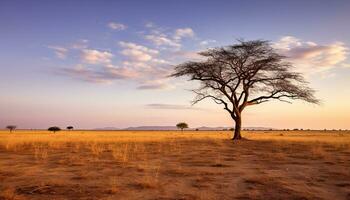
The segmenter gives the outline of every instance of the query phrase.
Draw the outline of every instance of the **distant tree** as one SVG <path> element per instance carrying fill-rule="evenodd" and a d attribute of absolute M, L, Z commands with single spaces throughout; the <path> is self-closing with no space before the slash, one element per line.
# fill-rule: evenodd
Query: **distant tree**
<path fill-rule="evenodd" d="M 199 129 L 197 128 L 194 130 L 199 131 Z"/>
<path fill-rule="evenodd" d="M 6 126 L 6 129 L 9 129 L 10 133 L 11 133 L 18 127 L 15 125 L 10 125 Z"/>
<path fill-rule="evenodd" d="M 48 131 L 51 131 L 55 133 L 56 132 L 61 130 L 62 129 L 56 126 L 52 126 L 54 127 L 50 127 L 49 126 Z"/>
<path fill-rule="evenodd" d="M 75 128 L 72 126 L 67 126 L 66 129 L 69 130 L 73 130 Z"/>
<path fill-rule="evenodd" d="M 180 64 L 176 66 L 172 77 L 180 77 L 185 76 L 190 77 L 190 81 L 199 81 L 201 85 L 198 89 L 192 91 L 197 95 L 193 102 L 195 104 L 205 99 L 212 99 L 216 104 L 221 104 L 235 122 L 235 128 L 232 140 L 241 139 L 242 117 L 242 112 L 246 107 L 263 103 L 273 100 L 278 100 L 288 102 L 288 99 L 295 100 L 302 100 L 311 103 L 319 103 L 319 100 L 314 97 L 314 90 L 308 87 L 307 83 L 301 74 L 292 71 L 293 67 L 291 63 L 285 61 L 285 57 L 279 54 L 272 47 L 268 41 L 258 40 L 251 41 L 238 41 L 238 43 L 229 46 L 209 49 L 203 52 L 199 53 L 205 59 L 198 61 L 191 61 Z"/>
<path fill-rule="evenodd" d="M 182 129 L 188 128 L 188 124 L 184 122 L 181 122 L 176 125 L 176 126 L 179 130 L 180 128 L 182 132 L 184 130 Z"/>

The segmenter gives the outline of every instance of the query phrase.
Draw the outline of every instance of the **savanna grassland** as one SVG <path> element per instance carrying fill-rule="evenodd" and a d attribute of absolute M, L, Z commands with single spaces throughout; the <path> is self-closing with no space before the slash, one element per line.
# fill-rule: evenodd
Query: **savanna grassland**
<path fill-rule="evenodd" d="M 229 140 L 232 132 L 224 131 L 147 131 L 63 131 L 55 133 L 43 131 L 17 131 L 12 132 L 0 131 L 0 199 L 216 199 L 220 200 L 227 199 L 350 199 L 350 131 L 245 131 L 242 135 L 247 139 L 236 142 Z"/>

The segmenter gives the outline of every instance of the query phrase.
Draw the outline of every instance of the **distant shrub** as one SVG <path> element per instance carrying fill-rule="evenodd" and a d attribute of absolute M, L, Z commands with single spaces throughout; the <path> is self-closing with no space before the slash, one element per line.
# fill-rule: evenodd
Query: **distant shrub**
<path fill-rule="evenodd" d="M 296 128 L 294 129 L 292 130 L 294 131 L 298 131 L 300 129 Z"/>
<path fill-rule="evenodd" d="M 234 131 L 234 128 L 231 128 L 228 130 L 233 131 Z"/>
<path fill-rule="evenodd" d="M 55 133 L 56 132 L 61 130 L 62 129 L 56 126 L 52 126 L 54 127 L 50 127 L 49 126 L 48 131 L 51 131 Z"/>
<path fill-rule="evenodd" d="M 67 126 L 66 129 L 69 130 L 73 130 L 75 128 L 72 126 Z"/>
<path fill-rule="evenodd" d="M 198 127 L 197 129 L 196 127 L 195 131 L 199 131 Z"/>
<path fill-rule="evenodd" d="M 6 126 L 6 129 L 9 129 L 10 133 L 13 133 L 11 132 L 17 128 L 17 126 L 15 125 L 10 125 Z"/>
<path fill-rule="evenodd" d="M 181 129 L 181 131 L 184 131 L 182 130 L 189 127 L 187 123 L 183 122 L 178 123 L 176 126 L 178 129 Z"/>

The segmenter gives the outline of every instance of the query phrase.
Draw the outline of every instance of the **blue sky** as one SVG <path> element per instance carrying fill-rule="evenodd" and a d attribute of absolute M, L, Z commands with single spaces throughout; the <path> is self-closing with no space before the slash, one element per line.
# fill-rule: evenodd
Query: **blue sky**
<path fill-rule="evenodd" d="M 270 40 L 274 46 L 289 57 L 299 71 L 303 72 L 312 86 L 318 91 L 317 96 L 323 100 L 322 106 L 313 106 L 298 102 L 291 104 L 271 103 L 246 110 L 244 126 L 267 126 L 279 128 L 349 128 L 350 119 L 347 114 L 350 110 L 347 102 L 350 96 L 349 83 L 349 57 L 348 53 L 350 29 L 348 24 L 350 5 L 349 1 L 190 1 L 13 1 L 0 1 L 0 126 L 15 124 L 23 128 L 45 128 L 51 125 L 67 126 L 72 125 L 82 128 L 91 128 L 108 126 L 123 127 L 138 125 L 172 125 L 179 121 L 186 121 L 192 126 L 230 126 L 233 122 L 222 109 L 208 100 L 191 108 L 190 102 L 194 95 L 187 90 L 196 87 L 196 83 L 190 83 L 181 78 L 176 80 L 165 78 L 171 71 L 173 65 L 187 60 L 198 59 L 196 52 L 212 47 L 233 44 L 237 38 Z"/>

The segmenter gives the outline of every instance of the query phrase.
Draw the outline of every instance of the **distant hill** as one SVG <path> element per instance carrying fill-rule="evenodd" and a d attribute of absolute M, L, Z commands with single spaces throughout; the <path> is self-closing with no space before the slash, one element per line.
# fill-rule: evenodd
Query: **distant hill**
<path fill-rule="evenodd" d="M 243 130 L 277 130 L 277 129 L 269 127 L 243 127 Z"/>
<path fill-rule="evenodd" d="M 232 127 L 209 127 L 203 126 L 201 127 L 193 128 L 190 130 L 197 130 L 195 129 L 202 130 L 221 130 L 228 129 L 228 130 Z"/>
<path fill-rule="evenodd" d="M 104 127 L 102 128 L 96 128 L 92 130 L 121 130 L 119 128 L 113 127 Z"/>
<path fill-rule="evenodd" d="M 120 129 L 115 127 L 111 127 L 97 128 L 93 130 L 142 130 L 146 131 L 155 130 L 178 130 L 176 126 L 139 126 L 135 127 L 129 127 L 124 129 Z M 229 129 L 232 127 L 211 127 L 201 126 L 203 127 L 191 128 L 185 130 L 196 130 L 196 129 L 204 131 L 225 130 L 224 129 L 230 130 Z M 275 129 L 267 127 L 243 127 L 244 130 L 275 130 Z"/>
<path fill-rule="evenodd" d="M 129 127 L 122 130 L 177 130 L 177 127 L 175 126 L 139 126 L 137 127 Z"/>

